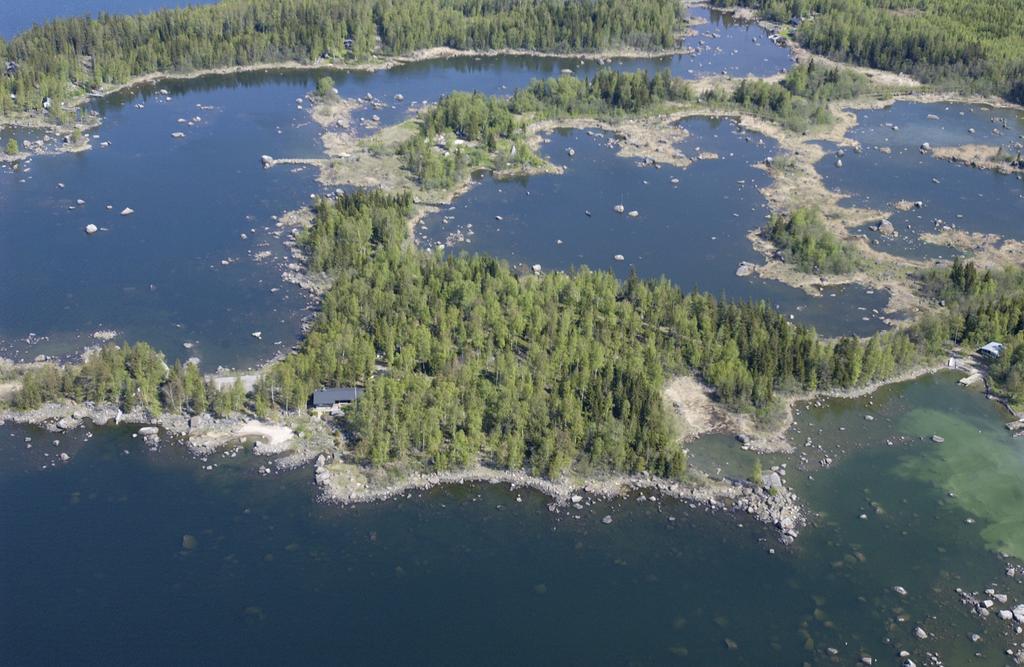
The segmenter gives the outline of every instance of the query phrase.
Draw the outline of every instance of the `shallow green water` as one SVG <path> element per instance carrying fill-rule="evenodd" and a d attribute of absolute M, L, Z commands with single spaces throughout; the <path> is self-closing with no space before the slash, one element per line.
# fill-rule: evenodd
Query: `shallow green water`
<path fill-rule="evenodd" d="M 981 533 L 989 547 L 1024 559 L 1024 442 L 1014 438 L 996 421 L 986 418 L 981 414 L 963 411 L 952 414 L 947 410 L 931 408 L 916 408 L 899 420 L 899 429 L 911 435 L 928 437 L 933 433 L 943 435 L 944 444 L 933 446 L 927 455 L 908 460 L 901 471 L 908 476 L 929 481 L 953 496 L 948 499 L 985 524 Z"/>

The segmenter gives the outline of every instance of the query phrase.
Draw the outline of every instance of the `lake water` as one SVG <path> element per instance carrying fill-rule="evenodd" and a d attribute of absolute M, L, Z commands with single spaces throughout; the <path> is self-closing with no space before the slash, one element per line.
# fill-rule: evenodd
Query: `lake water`
<path fill-rule="evenodd" d="M 0 37 L 9 39 L 18 33 L 30 28 L 35 24 L 40 24 L 56 18 L 75 17 L 87 15 L 95 16 L 102 12 L 114 14 L 130 14 L 146 12 L 164 8 L 183 7 L 192 5 L 209 4 L 215 0 L 5 0 L 0 6 Z"/>
<path fill-rule="evenodd" d="M 828 187 L 849 195 L 846 199 L 851 205 L 869 207 L 889 212 L 888 217 L 899 233 L 899 239 L 886 239 L 866 229 L 861 229 L 884 250 L 902 256 L 916 258 L 949 258 L 959 253 L 951 249 L 924 243 L 919 239 L 919 234 L 934 232 L 947 225 L 970 232 L 993 233 L 1007 238 L 1024 239 L 1024 182 L 1016 176 L 975 169 L 938 159 L 919 151 L 925 141 L 936 147 L 981 144 L 1003 147 L 1015 153 L 1024 135 L 1024 119 L 1014 111 L 971 105 L 924 104 L 899 102 L 887 108 L 857 112 L 859 124 L 847 135 L 861 143 L 862 153 L 845 150 L 842 168 L 836 167 L 836 154 L 829 154 L 817 166 Z M 924 202 L 922 208 L 903 212 L 893 209 L 893 204 L 901 200 Z M 888 147 L 892 153 L 881 153 L 880 147 Z"/>
<path fill-rule="evenodd" d="M 46 22 L 56 18 L 88 15 L 95 16 L 101 12 L 120 14 L 146 12 L 164 8 L 206 4 L 214 0 L 5 0 L 0 6 L 0 37 L 8 39 L 34 25 Z"/>
<path fill-rule="evenodd" d="M 6 540 L 0 554 L 0 652 L 6 664 L 86 664 L 210 662 L 289 663 L 339 659 L 352 664 L 550 663 L 593 664 L 827 664 L 835 647 L 839 664 L 852 664 L 864 653 L 891 665 L 904 648 L 922 665 L 925 650 L 938 651 L 947 665 L 1002 665 L 1006 626 L 1001 620 L 981 621 L 959 603 L 954 587 L 977 591 L 992 584 L 1013 602 L 1024 599 L 1024 585 L 1003 575 L 1004 562 L 983 546 L 988 517 L 968 525 L 963 507 L 946 497 L 945 454 L 1001 449 L 1014 463 L 1002 476 L 1023 475 L 1018 445 L 998 430 L 996 407 L 943 375 L 885 389 L 871 399 L 838 402 L 803 412 L 796 428 L 802 435 L 822 430 L 837 463 L 826 471 L 789 462 L 789 479 L 818 515 L 791 549 L 780 546 L 773 533 L 745 519 L 663 500 L 640 503 L 635 496 L 553 515 L 540 494 L 498 486 L 448 487 L 367 506 L 341 507 L 318 504 L 309 468 L 259 478 L 250 454 L 196 461 L 172 444 L 149 452 L 127 427 L 97 429 L 86 443 L 83 430 L 58 436 L 29 428 L 0 426 L 0 528 Z M 919 440 L 921 412 L 943 404 L 945 446 Z M 889 448 L 883 441 L 904 433 L 915 440 Z M 59 450 L 71 453 L 70 463 L 49 466 Z M 729 457 L 737 445 L 721 442 L 716 457 Z M 925 642 L 912 637 L 917 624 L 933 635 Z M 891 591 L 898 584 L 909 590 L 906 599 Z M 977 645 L 966 639 L 974 631 L 983 636 Z M 984 438 L 960 438 L 981 428 Z"/>
<path fill-rule="evenodd" d="M 32 427 L 0 426 L 0 664 L 251 663 L 453 664 L 854 664 L 863 654 L 890 665 L 904 649 L 922 666 L 930 650 L 950 665 L 1004 665 L 1009 625 L 973 615 L 953 589 L 997 589 L 1015 604 L 1024 601 L 1018 558 L 1024 555 L 1024 448 L 1001 427 L 1001 409 L 942 374 L 882 389 L 870 397 L 802 407 L 790 435 L 797 452 L 763 457 L 766 465 L 786 465 L 787 481 L 804 499 L 814 519 L 791 548 L 750 519 L 666 500 L 621 499 L 552 514 L 541 494 L 499 486 L 447 487 L 358 508 L 319 504 L 309 467 L 261 477 L 255 469 L 266 462 L 242 450 L 196 460 L 174 444 L 150 452 L 126 425 L 57 435 Z M 311 169 L 261 169 L 258 156 L 305 157 L 320 155 L 320 131 L 296 103 L 325 71 L 218 76 L 144 86 L 93 103 L 104 119 L 89 153 L 37 158 L 0 171 L 0 355 L 23 358 L 82 349 L 101 328 L 153 343 L 173 357 L 200 357 L 205 367 L 253 365 L 294 344 L 311 301 L 280 278 L 289 256 L 272 218 L 322 192 Z M 668 276 L 682 287 L 766 300 L 826 333 L 873 332 L 884 295 L 851 290 L 813 299 L 781 285 L 734 276 L 738 261 L 757 261 L 744 234 L 767 215 L 759 190 L 768 177 L 753 166 L 775 150 L 725 121 L 692 118 L 683 152 L 714 151 L 722 157 L 681 168 L 640 168 L 583 131 L 555 132 L 542 150 L 567 173 L 501 182 L 487 179 L 418 231 L 425 246 L 471 228 L 475 233 L 448 251 L 486 251 L 551 270 L 579 265 Z M 847 156 L 843 170 L 822 165 L 827 183 L 874 207 L 903 198 L 925 200 L 921 215 L 957 220 L 958 226 L 1013 230 L 1019 184 L 917 155 L 919 142 L 956 144 L 971 125 L 992 142 L 990 111 L 969 116 L 917 104 L 862 115 L 863 156 Z M 407 100 L 377 112 L 387 124 L 414 113 L 413 103 L 459 89 L 499 94 L 567 67 L 590 74 L 598 65 L 563 59 L 510 58 L 436 60 L 374 73 L 331 73 L 342 95 Z M 613 62 L 619 68 L 667 66 L 681 75 L 717 72 L 770 74 L 790 64 L 788 51 L 769 45 L 762 29 L 699 8 L 695 56 Z M 688 444 L 693 467 L 737 478 L 749 475 L 756 457 L 723 434 Z M 18 8 L 22 23 L 65 11 L 51 2 Z M 1008 578 L 999 550 L 1014 554 L 1018 577 Z M 611 212 L 619 201 L 641 213 L 635 220 Z M 91 238 L 81 231 L 90 221 L 105 229 Z M 34 136 L 39 133 L 4 130 L 0 138 Z M 970 198 L 986 183 L 986 206 Z M 0 32 L 18 29 L 0 13 Z M 870 149 L 888 142 L 891 157 Z M 931 637 L 914 638 L 919 624 Z"/>
<path fill-rule="evenodd" d="M 425 248 L 444 243 L 453 251 L 472 251 L 503 257 L 513 263 L 562 270 L 577 266 L 611 270 L 624 279 L 632 265 L 642 277 L 665 276 L 685 289 L 697 289 L 744 299 L 765 300 L 797 320 L 814 325 L 825 335 L 868 334 L 885 327 L 880 314 L 889 296 L 884 292 L 867 293 L 861 288 L 829 289 L 820 298 L 772 281 L 735 276 L 739 262 L 763 262 L 746 237 L 751 228 L 763 222 L 769 211 L 759 189 L 771 183 L 767 172 L 756 167 L 777 149 L 774 141 L 740 130 L 733 121 L 700 117 L 684 120 L 680 126 L 690 134 L 678 147 L 684 154 L 715 153 L 719 159 L 697 160 L 686 169 L 667 166 L 659 169 L 638 167 L 638 160 L 617 157 L 617 148 L 607 146 L 609 137 L 600 132 L 578 130 L 553 133 L 540 153 L 565 169 L 565 173 L 499 181 L 487 178 L 448 209 L 428 216 L 417 230 L 417 238 Z M 613 207 L 619 204 L 640 214 L 635 218 L 614 212 Z"/>
<path fill-rule="evenodd" d="M 416 112 L 418 101 L 432 101 L 455 89 L 504 95 L 538 77 L 555 76 L 565 67 L 590 75 L 602 67 L 597 62 L 557 58 L 502 57 L 485 58 L 460 57 L 412 64 L 378 72 L 274 71 L 147 84 L 92 102 L 89 108 L 105 120 L 94 132 L 93 149 L 82 154 L 39 157 L 0 170 L 0 355 L 20 360 L 73 353 L 96 341 L 92 333 L 112 329 L 128 340 L 147 340 L 174 358 L 199 357 L 205 369 L 254 367 L 296 342 L 310 302 L 299 290 L 281 281 L 281 271 L 292 260 L 272 217 L 305 204 L 311 194 L 323 192 L 312 169 L 261 169 L 258 156 L 315 157 L 321 155 L 320 130 L 296 101 L 312 89 L 320 76 L 332 75 L 342 96 L 391 100 L 401 92 L 407 101 L 379 110 L 367 107 L 361 116 L 379 115 L 384 123 L 398 122 Z M 766 75 L 790 64 L 789 51 L 770 44 L 762 28 L 698 7 L 692 12 L 706 21 L 688 41 L 701 51 L 694 55 L 614 61 L 611 66 L 626 70 L 670 68 L 680 75 L 724 69 Z M 41 137 L 41 131 L 0 129 L 0 141 Z M 91 238 L 82 232 L 88 223 L 102 230 Z M 136 210 L 130 217 L 118 215 L 125 206 Z"/>

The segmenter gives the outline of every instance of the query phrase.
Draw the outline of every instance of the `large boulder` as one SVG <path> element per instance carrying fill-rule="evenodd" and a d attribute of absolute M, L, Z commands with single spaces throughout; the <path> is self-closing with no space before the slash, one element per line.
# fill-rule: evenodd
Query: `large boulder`
<path fill-rule="evenodd" d="M 897 233 L 893 224 L 888 220 L 882 220 L 874 226 L 874 230 L 880 234 L 887 237 L 895 237 Z"/>

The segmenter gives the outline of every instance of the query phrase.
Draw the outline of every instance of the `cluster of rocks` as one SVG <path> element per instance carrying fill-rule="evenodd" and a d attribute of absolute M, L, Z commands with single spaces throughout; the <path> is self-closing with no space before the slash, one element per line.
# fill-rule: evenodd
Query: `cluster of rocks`
<path fill-rule="evenodd" d="M 740 483 L 741 493 L 735 502 L 736 508 L 764 522 L 774 526 L 781 532 L 781 541 L 785 544 L 791 544 L 799 533 L 799 526 L 804 522 L 796 494 L 791 492 L 784 484 L 785 467 L 779 466 L 765 474 L 761 485 Z"/>
<path fill-rule="evenodd" d="M 1024 604 L 1012 602 L 1007 594 L 998 592 L 994 585 L 981 592 L 970 592 L 958 587 L 956 591 L 962 604 L 969 607 L 972 613 L 983 619 L 997 619 L 1005 623 L 1008 636 L 1020 638 L 1024 633 Z M 1008 645 L 1004 652 L 1009 657 L 1013 659 L 1015 664 L 1024 665 L 1024 641 L 1017 641 Z M 1006 571 L 1007 577 L 1014 578 L 1017 573 L 1017 568 L 1013 565 L 1007 565 Z M 977 642 L 981 640 L 980 635 L 971 635 L 971 641 Z"/>

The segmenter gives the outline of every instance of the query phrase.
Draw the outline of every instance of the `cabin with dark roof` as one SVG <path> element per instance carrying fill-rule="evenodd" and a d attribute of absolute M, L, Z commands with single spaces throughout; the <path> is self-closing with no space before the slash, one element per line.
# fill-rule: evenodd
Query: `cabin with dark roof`
<path fill-rule="evenodd" d="M 325 388 L 314 392 L 311 398 L 311 405 L 314 410 L 321 411 L 332 411 L 343 407 L 349 405 L 357 400 L 359 396 L 363 393 L 363 389 L 358 387 L 337 387 L 335 388 Z"/>

